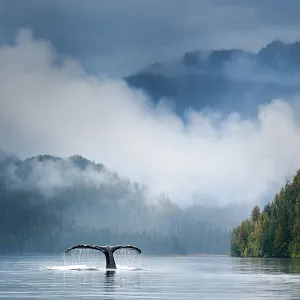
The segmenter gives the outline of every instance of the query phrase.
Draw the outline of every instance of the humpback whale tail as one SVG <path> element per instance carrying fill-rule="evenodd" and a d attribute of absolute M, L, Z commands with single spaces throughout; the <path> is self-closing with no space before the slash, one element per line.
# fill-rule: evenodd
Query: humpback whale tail
<path fill-rule="evenodd" d="M 82 245 L 77 245 L 70 248 L 65 251 L 64 253 L 66 253 L 72 250 L 77 249 L 91 249 L 100 251 L 105 255 L 106 259 L 106 269 L 116 269 L 116 265 L 113 254 L 116 251 L 120 249 L 130 249 L 134 250 L 140 254 L 141 254 L 141 250 L 137 247 L 132 245 L 122 245 L 112 246 L 108 246 L 88 245 L 84 244 Z"/>

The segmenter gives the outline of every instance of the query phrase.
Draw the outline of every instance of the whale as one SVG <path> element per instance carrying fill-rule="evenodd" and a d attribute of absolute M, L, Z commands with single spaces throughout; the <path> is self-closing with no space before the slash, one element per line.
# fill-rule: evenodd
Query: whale
<path fill-rule="evenodd" d="M 100 251 L 105 255 L 106 259 L 106 269 L 117 269 L 115 261 L 114 256 L 113 257 L 114 252 L 120 249 L 130 249 L 134 250 L 141 255 L 142 251 L 137 247 L 132 245 L 124 245 L 108 246 L 110 245 L 103 246 L 93 245 L 81 244 L 83 245 L 79 245 L 73 246 L 64 252 L 65 254 L 75 249 L 91 249 Z"/>

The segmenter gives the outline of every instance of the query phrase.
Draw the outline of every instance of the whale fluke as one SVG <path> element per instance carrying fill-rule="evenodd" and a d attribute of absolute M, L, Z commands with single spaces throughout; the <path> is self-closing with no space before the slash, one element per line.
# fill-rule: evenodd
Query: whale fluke
<path fill-rule="evenodd" d="M 104 253 L 106 247 L 94 245 L 83 244 L 81 245 L 77 245 L 70 248 L 65 251 L 64 253 L 66 253 L 72 250 L 77 249 L 90 249 L 102 251 Z"/>
<path fill-rule="evenodd" d="M 77 249 L 91 249 L 100 251 L 105 254 L 106 260 L 106 269 L 117 269 L 116 264 L 113 255 L 114 252 L 120 249 L 130 249 L 134 250 L 140 254 L 143 252 L 137 247 L 132 245 L 125 245 L 109 246 L 105 246 L 91 245 L 83 244 L 81 245 L 77 245 L 70 248 L 65 251 L 64 253 L 66 253 L 72 250 Z"/>
<path fill-rule="evenodd" d="M 113 246 L 111 247 L 112 251 L 113 254 L 116 250 L 123 249 L 132 249 L 139 253 L 140 255 L 142 252 L 138 247 L 131 245 L 119 245 L 117 246 Z"/>

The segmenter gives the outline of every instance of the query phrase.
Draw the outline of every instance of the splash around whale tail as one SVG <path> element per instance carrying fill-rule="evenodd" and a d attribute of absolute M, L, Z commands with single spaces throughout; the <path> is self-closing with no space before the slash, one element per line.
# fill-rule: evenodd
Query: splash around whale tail
<path fill-rule="evenodd" d="M 125 245 L 109 246 L 105 246 L 91 245 L 84 244 L 80 245 L 77 245 L 70 248 L 63 253 L 67 253 L 72 250 L 77 249 L 91 249 L 100 251 L 105 254 L 106 260 L 106 268 L 109 269 L 116 269 L 116 264 L 113 255 L 114 252 L 120 249 L 130 249 L 134 250 L 140 254 L 141 254 L 142 251 L 137 247 L 132 245 Z"/>

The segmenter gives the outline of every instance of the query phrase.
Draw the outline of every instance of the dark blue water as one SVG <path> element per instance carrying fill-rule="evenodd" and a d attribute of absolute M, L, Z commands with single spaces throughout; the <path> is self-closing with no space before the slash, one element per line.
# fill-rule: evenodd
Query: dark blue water
<path fill-rule="evenodd" d="M 61 256 L 28 255 L 24 256 L 0 256 L 0 298 L 5 299 L 155 299 L 291 299 L 300 299 L 300 260 L 242 259 L 223 256 L 181 257 L 149 257 L 142 255 L 138 257 L 129 257 L 122 255 L 116 258 L 119 269 L 113 273 L 105 271 L 104 264 L 104 256 L 97 256 L 91 255 L 85 256 L 76 254 L 65 259 Z"/>

